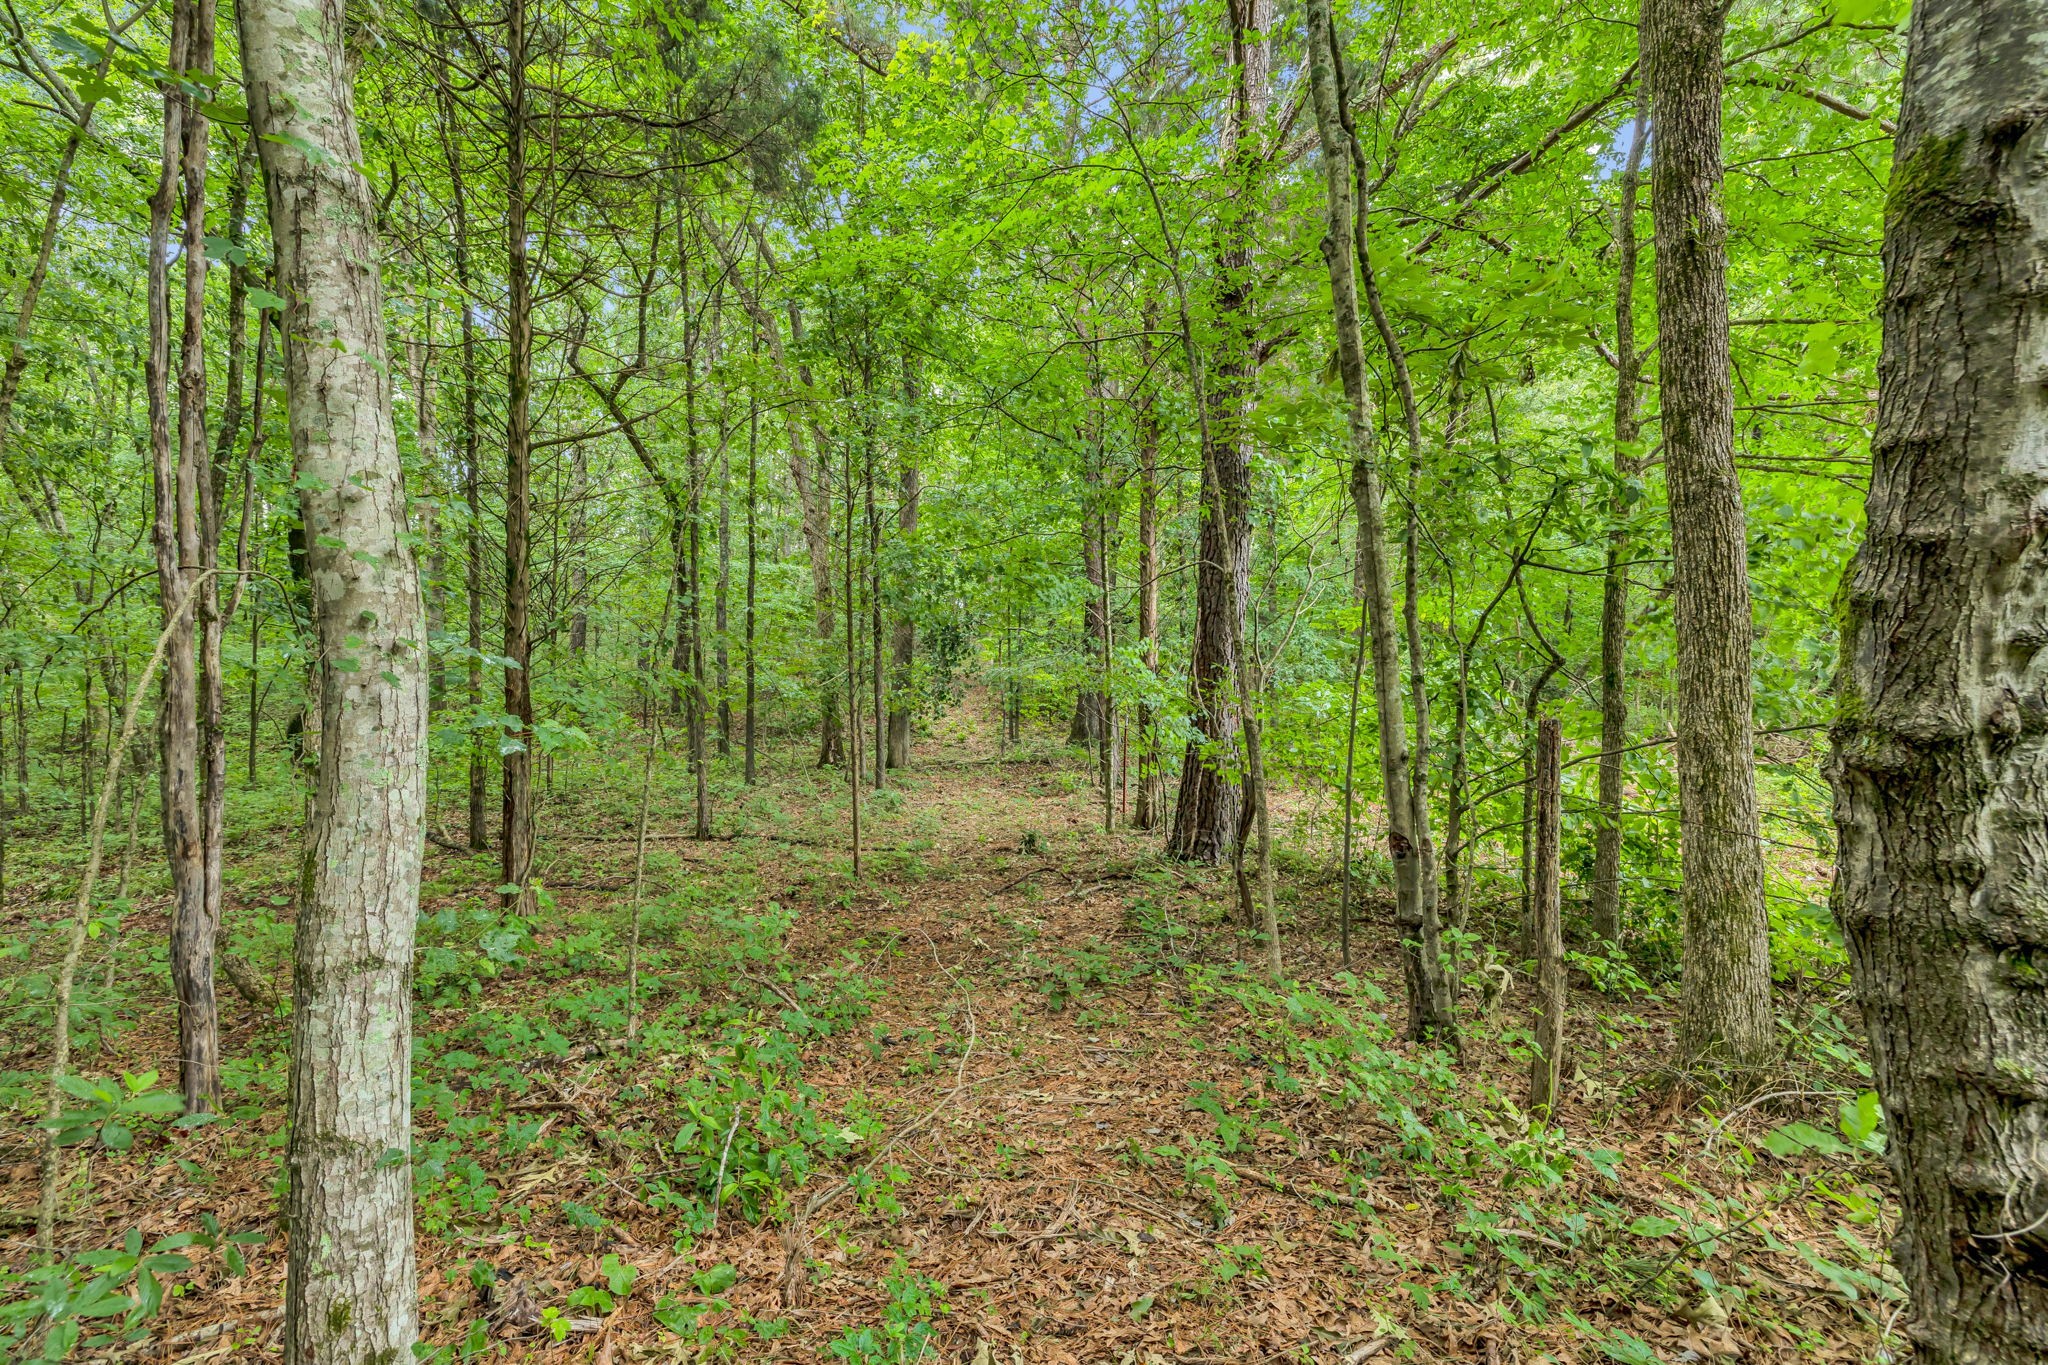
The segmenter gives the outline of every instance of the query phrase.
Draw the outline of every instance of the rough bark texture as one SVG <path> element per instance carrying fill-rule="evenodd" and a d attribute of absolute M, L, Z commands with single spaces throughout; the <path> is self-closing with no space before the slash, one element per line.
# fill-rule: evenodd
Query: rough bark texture
<path fill-rule="evenodd" d="M 159 591 L 169 635 L 158 720 L 163 838 L 173 889 L 169 953 L 171 974 L 179 1006 L 179 1073 L 188 1113 L 209 1108 L 218 1092 L 219 1035 L 212 961 L 220 906 L 218 822 L 209 827 L 201 738 L 202 715 L 210 708 L 218 718 L 218 610 L 209 568 L 213 557 L 210 466 L 205 439 L 206 375 L 204 344 L 206 123 L 181 85 L 166 90 L 159 182 L 150 201 L 148 304 L 149 332 L 145 364 L 155 509 L 152 532 Z M 214 8 L 205 0 L 181 0 L 171 15 L 170 62 L 173 70 L 212 70 Z M 175 385 L 170 371 L 169 225 L 183 193 L 181 345 Z M 174 615 L 172 603 L 186 599 L 193 610 Z"/>
<path fill-rule="evenodd" d="M 1355 220 L 1353 144 L 1341 112 L 1346 108 L 1329 0 L 1310 0 L 1306 13 L 1309 70 L 1323 162 L 1327 217 L 1322 249 L 1331 286 L 1339 366 L 1344 385 L 1353 462 L 1351 486 L 1358 523 L 1358 592 L 1364 599 L 1371 654 L 1382 785 L 1387 811 L 1389 852 L 1395 871 L 1397 927 L 1401 937 L 1410 1037 L 1456 1042 L 1455 1020 L 1441 949 L 1418 816 L 1426 820 L 1426 804 L 1411 786 L 1398 633 L 1386 545 L 1381 486 L 1370 425 L 1358 277 L 1369 265 L 1363 228 Z M 1377 319 L 1384 339 L 1392 340 L 1383 316 Z"/>
<path fill-rule="evenodd" d="M 286 390 L 318 649 L 321 747 L 312 831 L 311 890 L 296 923 L 287 1222 L 290 1232 L 285 1349 L 288 1365 L 352 1365 L 409 1360 L 417 1317 L 410 1165 L 411 968 L 424 830 L 428 664 L 418 572 L 407 529 L 400 457 L 385 375 L 389 374 L 372 191 L 361 175 L 341 0 L 242 0 L 238 8 L 248 103 L 263 161 L 279 291 L 286 297 Z"/>
<path fill-rule="evenodd" d="M 531 682 L 531 402 L 534 332 L 528 240 L 526 69 L 529 57 L 525 0 L 509 0 L 506 19 L 507 85 L 505 112 L 507 140 L 506 207 L 508 258 L 505 532 L 505 575 L 503 700 L 505 711 L 520 726 L 501 762 L 500 874 L 504 885 L 518 888 L 507 895 L 507 904 L 529 914 L 537 903 L 531 883 L 536 847 L 532 785 L 533 705 Z"/>
<path fill-rule="evenodd" d="M 1183 761 L 1178 799 L 1165 851 L 1170 858 L 1215 864 L 1228 858 L 1240 813 L 1238 663 L 1249 597 L 1251 437 L 1246 422 L 1257 370 L 1251 248 L 1263 225 L 1254 194 L 1264 165 L 1255 142 L 1270 96 L 1271 69 L 1266 33 L 1272 23 L 1271 0 L 1228 0 L 1233 89 L 1219 136 L 1219 155 L 1231 184 L 1218 227 L 1212 323 L 1218 337 L 1205 368 L 1200 531 L 1197 546 L 1196 594 L 1190 680 L 1192 737 Z"/>
<path fill-rule="evenodd" d="M 1677 655 L 1676 749 L 1680 792 L 1684 933 L 1680 1047 L 1687 1059 L 1744 1067 L 1764 1063 L 1772 1048 L 1768 939 L 1753 762 L 1751 650 L 1753 636 L 1744 508 L 1735 465 L 1721 160 L 1722 39 L 1727 5 L 1720 0 L 1644 0 L 1639 35 L 1651 126 L 1655 130 L 1652 181 L 1662 423 L 1671 522 Z"/>
<path fill-rule="evenodd" d="M 1619 495 L 1613 501 L 1603 574 L 1601 629 L 1601 754 L 1598 764 L 1597 817 L 1588 911 L 1593 932 L 1598 941 L 1619 944 L 1622 936 L 1620 885 L 1628 705 L 1625 672 L 1628 631 L 1628 506 Z M 1638 393 L 1642 362 L 1635 343 L 1634 295 L 1638 274 L 1638 247 L 1634 221 L 1638 210 L 1640 165 L 1646 140 L 1644 123 L 1639 115 L 1631 124 L 1630 142 L 1619 182 L 1614 238 L 1617 258 L 1615 367 L 1617 372 L 1613 424 L 1615 474 L 1622 480 L 1639 471 L 1633 448 L 1639 436 Z"/>
<path fill-rule="evenodd" d="M 1916 1362 L 2036 1362 L 2048 1357 L 2048 954 L 2048 706 L 2039 653 L 2048 636 L 2048 561 L 2040 509 L 2048 499 L 2041 279 L 2048 264 L 2048 53 L 2039 39 L 2048 15 L 2040 3 L 1924 0 L 1913 8 L 1902 114 L 1887 214 L 1883 351 L 1866 538 L 1848 582 L 1833 767 L 1840 844 L 1835 909 L 1845 933 L 1888 1126 L 1904 1219 L 1893 1253 L 1911 1291 Z"/>

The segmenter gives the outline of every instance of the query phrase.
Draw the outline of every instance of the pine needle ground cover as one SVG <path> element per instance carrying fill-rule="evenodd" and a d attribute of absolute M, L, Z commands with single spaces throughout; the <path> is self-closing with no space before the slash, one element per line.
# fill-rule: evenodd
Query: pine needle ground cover
<path fill-rule="evenodd" d="M 1322 860 L 1281 860 L 1288 979 L 1266 982 L 1227 873 L 1161 861 L 1152 835 L 1100 832 L 1100 799 L 1078 757 L 1002 745 L 996 707 L 979 693 L 945 716 L 915 769 L 864 801 L 868 846 L 857 882 L 846 853 L 844 780 L 791 761 L 751 791 L 732 782 L 711 840 L 691 839 L 682 763 L 658 763 L 639 929 L 639 1018 L 627 1041 L 638 751 L 566 755 L 542 798 L 544 896 L 531 917 L 500 910 L 494 858 L 431 845 L 416 964 L 415 1144 L 408 1154 L 418 1209 L 424 1351 L 438 1360 L 1016 1362 L 1875 1360 L 1895 1349 L 1900 1289 L 1883 1253 L 1894 1219 L 1877 1109 L 1826 965 L 1779 983 L 1788 1045 L 1779 1082 L 1744 1104 L 1706 1102 L 1668 1069 L 1675 986 L 1601 957 L 1574 958 L 1563 1103 L 1554 1124 L 1524 1114 L 1530 986 L 1521 973 L 1465 962 L 1463 1058 L 1403 1042 L 1389 893 L 1366 871 L 1352 971 L 1337 959 L 1335 880 Z M 152 865 L 94 938 L 75 1011 L 81 1081 L 71 1090 L 57 1267 L 6 1272 L 0 1334 L 54 1357 L 69 1323 L 72 1359 L 260 1360 L 279 1350 L 290 926 L 298 850 L 293 802 L 261 791 L 235 803 L 226 941 L 253 989 L 224 1003 L 225 1114 L 195 1125 L 161 1102 L 178 1045 L 163 978 L 164 890 Z M 36 1188 L 34 1128 L 51 962 L 76 848 L 58 837 L 18 845 L 4 928 L 9 960 L 4 1259 L 25 1268 Z M 460 813 L 443 792 L 437 830 Z"/>

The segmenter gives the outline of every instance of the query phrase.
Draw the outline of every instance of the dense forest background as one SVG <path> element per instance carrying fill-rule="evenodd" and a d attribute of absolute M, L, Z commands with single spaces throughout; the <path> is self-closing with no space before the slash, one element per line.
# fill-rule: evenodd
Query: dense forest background
<path fill-rule="evenodd" d="M 425 1340 L 448 1358 L 1042 1360 L 1877 1358 L 1900 1340 L 1881 1123 L 1829 895 L 1836 841 L 1826 772 L 1845 567 L 1863 536 L 1905 4 L 1741 0 L 1717 27 L 1735 545 L 1715 575 L 1677 572 L 1668 429 L 1652 182 L 1663 169 L 1630 5 L 961 2 L 916 8 L 707 0 L 415 0 L 349 9 L 344 37 L 383 287 L 384 365 L 424 610 L 429 735 L 412 1100 Z M 0 275 L 14 321 L 0 402 L 0 921 L 13 1167 L 0 1340 L 46 1356 L 273 1351 L 280 1205 L 294 922 L 309 896 L 322 672 L 363 667 L 314 633 L 320 542 L 287 416 L 286 351 L 336 348 L 287 297 L 233 20 L 207 0 L 9 4 L 0 15 Z M 1754 785 L 1756 886 L 1715 907 L 1688 903 L 1680 858 L 1686 597 L 1752 608 L 1753 754 L 1721 745 Z M 1028 1142 L 985 1105 L 1024 1084 L 1073 1121 Z M 1724 938 L 1767 953 L 1767 979 L 1707 978 L 1703 953 Z M 335 154 L 267 134 L 319 170 Z M 64 1120 L 37 1133 L 55 1073 Z"/>

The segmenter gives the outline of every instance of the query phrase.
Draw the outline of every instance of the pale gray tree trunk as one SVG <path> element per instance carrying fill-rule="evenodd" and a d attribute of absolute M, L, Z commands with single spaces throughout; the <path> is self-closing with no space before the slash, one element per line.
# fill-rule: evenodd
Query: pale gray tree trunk
<path fill-rule="evenodd" d="M 2038 0 L 1922 0 L 1913 10 L 1884 252 L 1887 293 L 1866 539 L 1849 576 L 1832 773 L 1840 841 L 1835 909 L 1845 933 L 1889 1134 L 1904 1219 L 1893 1253 L 1912 1295 L 1914 1359 L 1937 1365 L 2048 1360 L 2048 1017 L 2041 992 L 2048 955 L 2048 736 L 2041 648 L 2048 638 L 2042 507 L 2048 503 L 2048 392 L 2042 388 L 2043 276 L 2048 270 L 2048 5 Z"/>
<path fill-rule="evenodd" d="M 361 171 L 341 0 L 239 0 L 238 15 L 248 106 L 264 169 L 278 289 L 286 298 L 286 393 L 319 659 L 320 759 L 310 841 L 310 888 L 296 925 L 286 1220 L 290 1236 L 284 1353 L 289 1365 L 409 1360 L 417 1326 L 410 1162 L 411 969 L 424 831 L 428 662 L 418 570 L 407 527 L 400 457 L 385 375 L 389 374 L 372 191 Z"/>
<path fill-rule="evenodd" d="M 1768 946 L 1753 757 L 1751 655 L 1753 628 L 1746 553 L 1746 520 L 1735 462 L 1721 159 L 1722 42 L 1726 0 L 1644 0 L 1639 31 L 1653 145 L 1651 175 L 1662 419 L 1672 538 L 1677 664 L 1676 744 L 1680 799 L 1684 934 L 1680 1047 L 1685 1059 L 1744 1069 L 1765 1063 L 1773 1045 Z"/>

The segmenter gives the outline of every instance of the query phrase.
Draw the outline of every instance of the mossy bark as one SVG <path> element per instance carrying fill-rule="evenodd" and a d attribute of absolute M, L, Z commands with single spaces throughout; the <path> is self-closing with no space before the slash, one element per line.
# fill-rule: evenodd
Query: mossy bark
<path fill-rule="evenodd" d="M 2048 399 L 2041 342 L 2048 316 L 2040 281 L 2048 271 L 2048 58 L 2041 41 L 2048 5 L 2005 1 L 1925 0 L 1914 7 L 1886 229 L 1884 327 L 1866 538 L 1847 580 L 1832 773 L 1840 844 L 1835 910 L 1845 934 L 1889 1133 L 1903 1216 L 1893 1254 L 1911 1292 L 1914 1359 L 1935 1364 L 2048 1360 L 2048 950 L 2048 585 L 2043 509 L 2048 506 Z"/>

